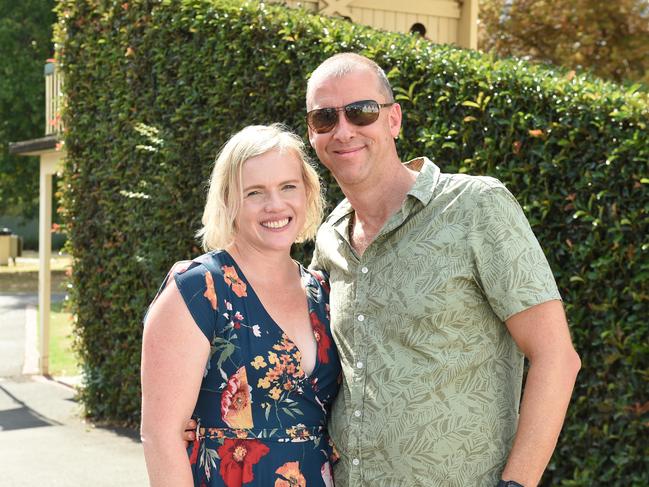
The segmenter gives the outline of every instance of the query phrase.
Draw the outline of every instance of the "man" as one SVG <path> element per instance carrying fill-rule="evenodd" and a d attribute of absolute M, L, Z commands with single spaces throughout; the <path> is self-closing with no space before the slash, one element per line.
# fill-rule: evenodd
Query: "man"
<path fill-rule="evenodd" d="M 556 284 L 543 253 L 514 197 L 497 179 L 445 173 L 424 157 L 402 164 L 393 141 L 399 135 L 402 116 L 384 72 L 371 60 L 349 52 L 326 59 L 313 73 L 308 83 L 306 100 L 309 140 L 322 163 L 331 171 L 346 196 L 319 229 L 312 266 L 329 271 L 331 288 L 331 325 L 342 363 L 343 383 L 333 409 L 329 430 L 342 457 L 334 469 L 337 487 L 426 486 L 536 486 L 555 448 L 580 363 L 572 344 Z M 520 403 L 524 353 L 530 363 L 523 398 Z"/>
<path fill-rule="evenodd" d="M 330 273 L 332 328 L 342 362 L 344 380 L 332 413 L 330 432 L 341 456 L 334 472 L 337 486 L 485 486 L 506 485 L 537 485 L 556 445 L 580 363 L 572 344 L 556 284 L 543 253 L 514 197 L 494 178 L 441 173 L 440 169 L 424 157 L 402 164 L 393 141 L 399 136 L 402 115 L 383 70 L 371 60 L 348 52 L 328 58 L 313 73 L 308 83 L 306 100 L 309 140 L 322 163 L 331 171 L 346 196 L 318 231 L 313 265 Z M 530 366 L 518 417 L 524 354 L 529 360 Z"/>

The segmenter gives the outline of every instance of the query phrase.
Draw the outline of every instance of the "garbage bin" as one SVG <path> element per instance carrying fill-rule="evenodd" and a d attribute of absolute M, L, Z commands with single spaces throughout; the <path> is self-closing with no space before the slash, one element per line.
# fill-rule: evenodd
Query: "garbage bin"
<path fill-rule="evenodd" d="M 15 258 L 22 255 L 22 239 L 20 236 L 12 234 L 11 230 L 7 228 L 0 228 L 0 265 L 8 265 L 10 257 L 15 263 Z"/>

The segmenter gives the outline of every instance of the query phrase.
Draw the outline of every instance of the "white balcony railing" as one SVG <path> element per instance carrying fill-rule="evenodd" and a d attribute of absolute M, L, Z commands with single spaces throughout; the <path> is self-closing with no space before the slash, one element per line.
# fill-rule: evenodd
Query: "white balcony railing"
<path fill-rule="evenodd" d="M 61 118 L 61 109 L 63 104 L 62 85 L 62 77 L 60 73 L 57 69 L 56 62 L 50 58 L 45 66 L 44 72 L 45 76 L 46 94 L 46 118 L 45 135 L 51 135 L 63 133 L 63 126 Z"/>

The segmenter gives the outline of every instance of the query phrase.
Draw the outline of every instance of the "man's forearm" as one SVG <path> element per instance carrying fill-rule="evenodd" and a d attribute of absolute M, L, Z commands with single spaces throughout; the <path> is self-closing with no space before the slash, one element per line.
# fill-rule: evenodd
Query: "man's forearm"
<path fill-rule="evenodd" d="M 522 402 L 518 427 L 511 452 L 502 475 L 503 479 L 516 481 L 526 487 L 533 487 L 537 485 L 553 453 L 565 416 L 580 364 L 579 356 L 571 349 L 551 357 L 540 358 L 531 363 L 528 373 Z"/>

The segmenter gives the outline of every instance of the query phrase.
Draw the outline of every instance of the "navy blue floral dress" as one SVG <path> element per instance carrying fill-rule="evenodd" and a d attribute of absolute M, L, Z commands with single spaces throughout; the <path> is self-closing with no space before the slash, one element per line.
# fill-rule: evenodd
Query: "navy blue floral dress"
<path fill-rule="evenodd" d="M 194 320 L 211 344 L 211 350 L 193 417 L 199 422 L 197 440 L 187 448 L 196 486 L 215 486 L 238 487 L 243 486 L 307 487 L 333 486 L 332 465 L 336 459 L 326 428 L 330 406 L 338 391 L 341 368 L 329 325 L 329 287 L 324 275 L 298 267 L 307 297 L 310 319 L 317 345 L 316 367 L 308 377 L 302 369 L 300 351 L 269 315 L 233 258 L 226 251 L 210 252 L 192 261 L 178 263 L 172 270 L 178 288 Z"/>

